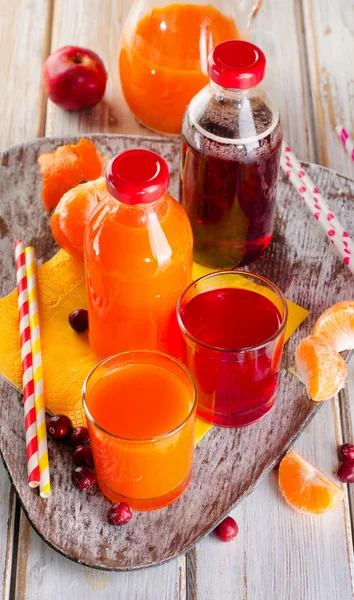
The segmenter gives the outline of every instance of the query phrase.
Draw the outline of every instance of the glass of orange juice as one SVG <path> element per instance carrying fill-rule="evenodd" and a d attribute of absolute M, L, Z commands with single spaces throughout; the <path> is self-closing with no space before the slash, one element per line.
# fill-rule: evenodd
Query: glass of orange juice
<path fill-rule="evenodd" d="M 134 0 L 132 4 L 123 28 L 119 53 L 119 68 L 123 92 L 128 105 L 138 120 L 151 129 L 168 134 L 179 134 L 184 112 L 192 97 L 208 83 L 207 68 L 207 57 L 212 48 L 220 42 L 232 39 L 247 39 L 250 25 L 261 4 L 261 0 L 182 0 L 170 3 L 166 0 Z"/>
<path fill-rule="evenodd" d="M 176 359 L 166 354 L 152 351 L 131 351 L 112 356 L 99 363 L 86 378 L 83 390 L 83 402 L 95 464 L 98 483 L 103 493 L 113 502 L 124 501 L 136 510 L 151 510 L 167 506 L 183 494 L 190 482 L 194 449 L 196 409 L 196 390 L 194 381 L 188 370 Z"/>

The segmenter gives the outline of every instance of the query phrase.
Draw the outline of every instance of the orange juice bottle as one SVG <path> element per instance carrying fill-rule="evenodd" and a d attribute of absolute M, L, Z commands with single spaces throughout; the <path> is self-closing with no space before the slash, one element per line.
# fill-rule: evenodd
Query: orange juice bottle
<path fill-rule="evenodd" d="M 131 149 L 120 154 L 111 160 L 107 168 L 107 188 L 110 194 L 93 210 L 85 233 L 85 262 L 89 320 L 89 342 L 98 357 L 103 358 L 119 352 L 136 349 L 160 350 L 179 356 L 181 340 L 176 319 L 176 303 L 183 289 L 191 282 L 193 239 L 188 218 L 183 208 L 167 192 L 169 181 L 168 166 L 164 159 L 155 153 L 144 149 Z"/>
<path fill-rule="evenodd" d="M 119 56 L 119 69 L 124 96 L 130 108 L 138 120 L 153 130 L 179 135 L 184 112 L 192 97 L 208 83 L 207 68 L 207 57 L 212 48 L 219 42 L 240 37 L 234 17 L 234 1 L 227 5 L 226 15 L 210 3 L 176 3 L 150 9 L 144 16 L 143 3 L 134 2 L 123 31 Z"/>
<path fill-rule="evenodd" d="M 125 501 L 133 508 L 143 510 L 160 508 L 176 500 L 186 489 L 190 480 L 193 459 L 196 409 L 195 385 L 189 372 L 179 361 L 163 353 L 147 351 L 134 351 L 119 354 L 106 359 L 97 365 L 89 375 L 84 386 L 83 399 L 98 481 L 102 491 L 112 502 Z"/>

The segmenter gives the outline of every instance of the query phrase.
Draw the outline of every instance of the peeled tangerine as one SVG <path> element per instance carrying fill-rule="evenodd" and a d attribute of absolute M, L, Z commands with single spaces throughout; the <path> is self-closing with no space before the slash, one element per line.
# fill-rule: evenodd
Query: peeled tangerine
<path fill-rule="evenodd" d="M 281 491 L 289 505 L 302 512 L 316 514 L 324 513 L 335 509 L 343 498 L 344 494 L 343 490 L 305 458 L 293 450 L 290 450 L 282 460 L 279 469 L 279 485 Z"/>
<path fill-rule="evenodd" d="M 354 300 L 339 302 L 328 309 L 320 316 L 316 323 L 313 333 L 316 336 L 326 341 L 339 352 L 354 349 Z"/>
<path fill-rule="evenodd" d="M 100 156 L 93 142 L 83 137 L 76 145 L 64 145 L 59 147 L 53 152 L 44 153 L 39 156 L 38 161 L 42 175 L 43 182 L 42 197 L 47 212 L 56 207 L 61 198 L 66 192 L 84 181 L 89 181 L 94 180 L 100 177 L 102 173 L 102 166 Z"/>
<path fill-rule="evenodd" d="M 106 182 L 104 176 L 96 180 L 78 185 L 64 194 L 56 208 L 51 218 L 50 224 L 53 236 L 59 246 L 75 257 L 83 259 L 84 235 L 85 231 L 91 212 L 95 207 L 107 194 Z"/>
<path fill-rule="evenodd" d="M 311 335 L 302 340 L 297 347 L 295 354 L 296 366 L 297 371 L 301 379 L 305 384 L 310 398 L 315 401 L 323 401 L 331 398 L 338 393 L 340 389 L 344 386 L 347 374 L 347 368 L 344 360 L 332 346 L 322 338 Z"/>

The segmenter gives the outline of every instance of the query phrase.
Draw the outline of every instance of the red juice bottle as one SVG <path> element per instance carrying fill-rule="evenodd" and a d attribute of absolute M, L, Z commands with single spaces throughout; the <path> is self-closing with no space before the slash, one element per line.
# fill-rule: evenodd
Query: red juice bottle
<path fill-rule="evenodd" d="M 261 256 L 270 243 L 273 231 L 273 223 L 282 138 L 282 130 L 277 107 L 259 85 L 265 74 L 266 60 L 263 51 L 246 41 L 230 40 L 216 45 L 208 57 L 208 72 L 211 82 L 193 98 L 185 113 L 182 130 L 181 202 L 190 219 L 194 236 L 194 257 L 196 261 L 213 268 L 231 268 L 248 264 Z"/>

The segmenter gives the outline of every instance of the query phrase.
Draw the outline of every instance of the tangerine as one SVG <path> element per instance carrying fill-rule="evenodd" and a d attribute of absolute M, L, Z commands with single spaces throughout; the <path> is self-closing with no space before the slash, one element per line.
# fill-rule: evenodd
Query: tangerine
<path fill-rule="evenodd" d="M 305 338 L 298 344 L 295 354 L 296 365 L 297 371 L 301 379 L 305 384 L 310 398 L 315 401 L 323 401 L 331 398 L 338 393 L 340 389 L 344 386 L 347 374 L 347 367 L 345 362 L 335 349 L 324 340 L 322 338 L 312 335 Z"/>
<path fill-rule="evenodd" d="M 313 334 L 328 342 L 338 352 L 354 349 L 354 301 L 341 301 L 326 310 L 319 318 L 316 323 Z"/>
<path fill-rule="evenodd" d="M 59 246 L 76 258 L 83 259 L 84 251 L 84 235 L 87 224 L 92 211 L 99 202 L 108 194 L 106 186 L 105 178 L 102 177 L 97 180 L 78 185 L 64 194 L 57 206 L 51 218 L 50 224 L 53 236 Z"/>
<path fill-rule="evenodd" d="M 299 511 L 307 513 L 316 514 L 324 513 L 335 509 L 343 498 L 344 494 L 343 490 L 338 486 L 320 470 L 301 455 L 291 449 L 281 461 L 279 469 L 279 483 L 280 489 L 284 497 L 288 504 Z"/>

